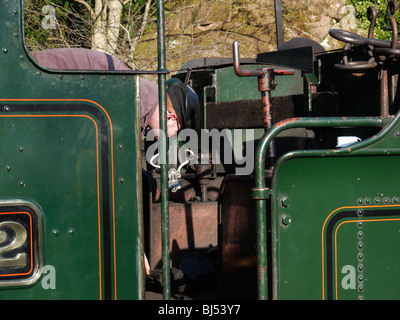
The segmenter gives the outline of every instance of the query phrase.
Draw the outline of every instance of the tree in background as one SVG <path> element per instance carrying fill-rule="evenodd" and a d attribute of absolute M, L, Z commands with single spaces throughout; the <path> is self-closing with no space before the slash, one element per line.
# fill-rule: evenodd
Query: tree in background
<path fill-rule="evenodd" d="M 58 47 L 81 47 L 106 52 L 118 57 L 133 69 L 153 70 L 157 68 L 156 0 L 25 0 L 25 26 L 27 47 L 32 51 Z M 274 0 L 165 0 L 166 36 L 166 51 L 169 71 L 177 70 L 186 62 L 192 59 L 206 57 L 230 57 L 232 53 L 232 41 L 240 41 L 242 57 L 255 57 L 257 53 L 276 50 L 276 36 L 274 8 Z M 374 4 L 379 10 L 380 19 L 376 28 L 376 37 L 391 39 L 391 28 L 388 20 L 380 22 L 385 17 L 387 0 L 360 1 L 356 0 L 282 0 L 285 41 L 298 37 L 307 37 L 320 43 L 329 37 L 327 31 L 350 15 L 341 13 L 346 3 L 357 7 L 357 15 L 366 30 L 370 24 L 366 18 L 367 5 Z M 385 36 L 381 35 L 382 30 L 387 32 Z M 328 50 L 337 48 L 326 46 Z M 344 29 L 349 30 L 345 24 Z"/>
<path fill-rule="evenodd" d="M 367 8 L 372 5 L 376 8 L 377 12 L 377 20 L 374 34 L 376 39 L 391 40 L 393 37 L 391 24 L 388 18 L 387 13 L 387 0 L 347 0 L 347 3 L 353 5 L 356 10 L 356 17 L 360 23 L 360 27 L 365 30 L 369 29 L 370 22 L 367 18 Z M 400 14 L 399 11 L 395 14 L 396 21 L 399 21 Z"/>
<path fill-rule="evenodd" d="M 156 0 L 25 0 L 25 27 L 27 47 L 31 50 L 42 50 L 46 48 L 65 47 L 82 47 L 109 53 L 118 57 L 134 69 L 155 69 L 157 57 L 156 10 Z M 241 40 L 243 54 L 254 56 L 258 52 L 263 52 L 275 47 L 275 35 L 273 5 L 273 0 L 165 0 L 166 20 L 166 43 L 168 60 L 173 70 L 190 59 L 202 56 L 231 56 L 231 45 L 234 40 Z M 55 23 L 49 28 L 43 28 L 43 20 L 51 20 L 52 16 Z M 54 13 L 41 10 L 48 6 L 54 8 Z"/>
<path fill-rule="evenodd" d="M 155 15 L 155 5 L 153 0 L 71 0 L 67 1 L 59 0 L 31 0 L 25 2 L 25 32 L 27 45 L 30 50 L 42 50 L 46 48 L 65 47 L 81 47 L 108 53 L 121 58 L 129 65 L 134 68 L 134 55 L 136 47 Z"/>

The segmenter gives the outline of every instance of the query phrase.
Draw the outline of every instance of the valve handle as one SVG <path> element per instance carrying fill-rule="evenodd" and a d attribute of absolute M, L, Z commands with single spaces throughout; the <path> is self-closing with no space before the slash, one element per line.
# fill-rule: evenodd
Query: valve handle
<path fill-rule="evenodd" d="M 234 69 L 236 74 L 241 77 L 245 77 L 254 76 L 261 77 L 265 75 L 265 69 L 243 70 L 240 67 L 239 41 L 234 41 L 233 44 L 233 63 Z M 291 70 L 274 70 L 274 74 L 277 75 L 293 75 L 295 71 Z"/>

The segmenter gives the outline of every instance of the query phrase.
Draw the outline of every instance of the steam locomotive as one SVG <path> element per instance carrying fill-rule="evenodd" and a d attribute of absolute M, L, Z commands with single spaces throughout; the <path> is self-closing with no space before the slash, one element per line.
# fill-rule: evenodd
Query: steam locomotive
<path fill-rule="evenodd" d="M 1 43 L 0 128 L 1 132 L 0 183 L 0 299 L 145 299 L 150 286 L 160 286 L 164 299 L 171 299 L 171 292 L 187 292 L 210 285 L 220 299 L 399 299 L 397 246 L 400 224 L 400 194 L 396 189 L 400 176 L 398 163 L 400 151 L 399 98 L 397 83 L 400 52 L 394 15 L 398 8 L 397 1 L 389 0 L 387 10 L 393 29 L 393 41 L 376 39 L 372 36 L 377 14 L 372 6 L 367 10 L 371 25 L 368 39 L 343 30 L 331 30 L 330 35 L 344 43 L 343 49 L 328 52 L 309 39 L 296 39 L 283 44 L 276 51 L 258 54 L 255 58 L 240 58 L 240 43 L 234 42 L 231 58 L 204 58 L 188 61 L 171 77 L 190 84 L 199 97 L 199 131 L 182 133 L 165 141 L 152 141 L 140 134 L 140 76 L 149 73 L 158 74 L 161 93 L 166 84 L 163 2 L 158 0 L 159 66 L 158 71 L 91 71 L 49 70 L 37 64 L 26 50 L 23 31 L 23 3 L 19 0 L 3 0 L 0 16 L 2 22 Z M 166 113 L 164 97 L 160 93 L 160 117 L 165 120 Z M 144 266 L 146 256 L 152 270 L 146 276 Z M 156 162 L 153 154 L 167 162 Z"/>

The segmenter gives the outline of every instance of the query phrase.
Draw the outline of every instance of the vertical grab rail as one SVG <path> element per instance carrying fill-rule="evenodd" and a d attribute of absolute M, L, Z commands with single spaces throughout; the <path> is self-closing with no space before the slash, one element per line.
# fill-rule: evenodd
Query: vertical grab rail
<path fill-rule="evenodd" d="M 236 74 L 240 77 L 249 77 L 256 76 L 258 80 L 258 89 L 261 94 L 261 98 L 263 113 L 264 130 L 267 131 L 271 128 L 272 122 L 271 114 L 272 98 L 271 91 L 275 89 L 278 84 L 275 79 L 275 75 L 293 75 L 295 71 L 291 70 L 276 70 L 272 68 L 263 68 L 252 70 L 241 70 L 240 65 L 239 43 L 235 40 L 233 43 L 233 60 L 234 70 Z M 272 141 L 269 151 L 269 155 L 271 163 L 272 167 L 275 156 L 275 147 Z"/>
<path fill-rule="evenodd" d="M 270 116 L 271 98 L 271 92 L 277 84 L 274 79 L 274 75 L 291 75 L 295 72 L 291 70 L 276 70 L 269 68 L 253 70 L 241 70 L 239 58 L 239 45 L 236 40 L 233 44 L 233 61 L 235 73 L 240 77 L 257 76 L 259 83 L 263 105 L 264 122 L 265 132 L 257 147 L 255 160 L 255 186 L 252 190 L 252 198 L 256 200 L 255 204 L 257 225 L 257 254 L 258 258 L 257 262 L 258 296 L 259 301 L 268 299 L 268 287 L 267 256 L 268 243 L 267 242 L 267 214 L 266 216 L 267 205 L 266 200 L 270 198 L 270 190 L 266 185 L 265 173 L 267 153 L 273 146 L 273 139 L 282 131 L 292 128 L 315 127 L 357 126 L 382 126 L 384 122 L 383 117 L 347 118 L 348 119 L 340 118 L 295 118 L 287 121 L 272 125 Z"/>
<path fill-rule="evenodd" d="M 258 88 L 261 93 L 261 97 L 263 112 L 264 129 L 267 134 L 272 126 L 271 110 L 272 100 L 271 91 L 275 89 L 278 83 L 275 79 L 275 75 L 294 75 L 294 70 L 276 70 L 272 68 L 266 68 L 251 70 L 241 70 L 240 65 L 239 43 L 235 40 L 233 43 L 233 62 L 235 73 L 240 77 L 256 76 L 258 80 Z M 256 201 L 257 211 L 257 250 L 258 260 L 257 264 L 258 276 L 258 298 L 261 300 L 268 299 L 267 282 L 268 284 L 267 271 L 267 236 L 266 205 L 265 201 Z M 263 199 L 265 200 L 269 198 L 269 189 L 264 187 L 252 190 L 252 195 L 254 199 Z M 269 156 L 272 166 L 275 158 L 275 150 L 274 141 L 268 141 L 269 151 Z M 265 175 L 265 164 L 263 163 L 263 169 L 262 174 Z"/>
<path fill-rule="evenodd" d="M 255 175 L 255 188 L 252 189 L 252 198 L 256 200 L 256 206 L 255 206 L 258 224 L 257 226 L 258 260 L 257 271 L 258 275 L 258 298 L 261 300 L 268 299 L 267 264 L 267 260 L 266 256 L 267 252 L 266 219 L 266 200 L 269 198 L 271 191 L 266 185 L 265 172 L 266 158 L 268 146 L 278 134 L 288 129 L 297 128 L 331 127 L 350 126 L 358 127 L 367 126 L 374 126 L 383 128 L 393 117 L 351 117 L 347 118 L 335 117 L 316 118 L 310 117 L 308 118 L 295 118 L 283 121 L 272 126 L 270 131 L 265 133 L 259 142 L 256 150 Z M 347 149 L 342 149 L 346 152 L 352 152 Z"/>
<path fill-rule="evenodd" d="M 168 185 L 167 148 L 167 117 L 166 106 L 167 102 L 166 93 L 166 75 L 167 71 L 166 66 L 165 39 L 165 27 L 164 4 L 164 0 L 157 0 L 157 30 L 158 36 L 157 40 L 158 48 L 158 75 L 159 97 L 160 129 L 160 155 L 161 177 L 161 203 L 162 237 L 163 285 L 163 296 L 164 300 L 171 300 L 170 275 L 170 255 L 169 250 L 170 246 L 169 225 L 169 210 Z"/>

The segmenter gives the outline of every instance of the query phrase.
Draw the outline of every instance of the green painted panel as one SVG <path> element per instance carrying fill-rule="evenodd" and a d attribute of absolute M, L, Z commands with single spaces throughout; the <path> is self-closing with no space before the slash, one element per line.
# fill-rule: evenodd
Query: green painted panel
<path fill-rule="evenodd" d="M 399 231 L 400 225 L 399 208 L 373 208 L 363 209 L 365 216 L 348 219 L 337 224 L 334 235 L 334 246 L 335 258 L 333 262 L 334 278 L 334 299 L 400 299 L 398 288 L 400 281 L 400 255 L 397 249 L 400 245 L 400 238 Z"/>
<path fill-rule="evenodd" d="M 27 288 L 20 287 L 16 290 L 0 289 L 0 297 L 6 299 L 139 299 L 143 297 L 144 282 L 141 214 L 142 214 L 140 183 L 141 169 L 138 161 L 140 149 L 139 122 L 137 118 L 136 91 L 138 78 L 135 73 L 70 71 L 47 70 L 36 65 L 26 51 L 23 39 L 21 0 L 6 0 L 1 3 L 0 20 L 4 22 L 1 27 L 0 40 L 3 49 L 0 53 L 0 127 L 2 151 L 0 157 L 0 197 L 6 199 L 28 198 L 38 204 L 43 210 L 43 264 L 54 266 L 56 273 L 56 289 L 43 289 L 41 280 L 46 280 L 46 268 L 37 283 Z M 11 171 L 4 170 L 7 164 L 11 165 Z M 58 237 L 53 234 L 55 228 L 59 230 Z M 68 234 L 69 228 L 73 228 L 73 236 Z M 24 151 L 19 151 L 21 145 Z"/>
<path fill-rule="evenodd" d="M 30 117 L 31 115 L 17 117 L 0 117 L 0 142 L 3 147 L 0 159 L 1 174 L 0 185 L 0 198 L 21 198 L 34 199 L 41 207 L 44 213 L 44 264 L 54 266 L 56 274 L 55 281 L 56 289 L 44 290 L 41 281 L 28 290 L 0 290 L 0 297 L 13 298 L 30 298 L 58 298 L 67 299 L 100 298 L 100 256 L 102 249 L 100 229 L 101 223 L 100 193 L 98 193 L 100 186 L 98 152 L 100 145 L 99 134 L 96 123 L 85 116 Z M 78 286 L 82 290 L 75 290 Z"/>
<path fill-rule="evenodd" d="M 228 67 L 226 68 L 216 69 L 215 72 L 214 84 L 216 91 L 216 102 L 225 101 L 230 101 L 254 99 L 261 99 L 261 94 L 258 88 L 258 81 L 257 77 L 240 77 L 235 74 L 233 67 Z M 304 89 L 303 79 L 299 70 L 295 70 L 295 74 L 291 76 L 275 76 L 275 80 L 279 83 L 278 84 L 275 90 L 271 91 L 271 96 L 278 96 L 302 94 Z M 246 69 L 251 70 L 263 68 L 273 68 L 277 70 L 286 69 L 279 66 L 267 65 L 241 65 L 242 70 Z"/>
<path fill-rule="evenodd" d="M 397 219 L 399 212 L 392 212 L 388 209 L 398 208 L 399 194 L 396 185 L 400 178 L 400 171 L 398 167 L 399 156 L 383 157 L 385 156 L 308 157 L 298 152 L 291 156 L 286 156 L 277 164 L 273 187 L 273 236 L 272 243 L 275 253 L 273 261 L 274 269 L 274 296 L 279 299 L 347 299 L 370 298 L 377 299 L 397 296 L 398 292 L 394 288 L 400 284 L 397 276 L 392 277 L 391 283 L 382 272 L 383 268 L 393 274 L 397 272 L 400 257 L 396 252 L 399 245 L 399 224 Z M 363 253 L 364 279 L 363 283 L 358 282 L 359 253 Z M 357 278 L 354 289 L 346 288 L 348 278 L 342 279 L 353 270 Z M 359 230 L 365 235 L 362 242 L 358 237 Z M 379 287 L 379 283 L 387 283 L 387 287 Z M 373 222 L 383 219 L 392 219 L 385 222 Z M 359 241 L 363 243 L 363 249 L 358 248 Z M 357 225 L 359 221 L 363 222 L 362 226 Z M 362 290 L 358 291 L 361 284 Z"/>

